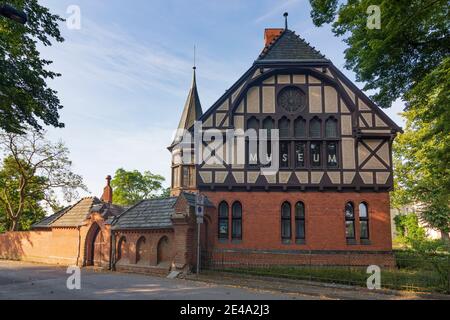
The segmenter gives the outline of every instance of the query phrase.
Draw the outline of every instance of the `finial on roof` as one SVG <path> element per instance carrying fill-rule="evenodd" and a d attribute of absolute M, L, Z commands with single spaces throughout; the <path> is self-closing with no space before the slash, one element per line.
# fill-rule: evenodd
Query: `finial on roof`
<path fill-rule="evenodd" d="M 282 15 L 285 17 L 285 28 L 287 31 L 288 27 L 288 14 L 289 16 L 288 12 L 286 12 Z"/>
<path fill-rule="evenodd" d="M 196 70 L 196 45 L 194 45 L 194 60 L 193 69 Z"/>

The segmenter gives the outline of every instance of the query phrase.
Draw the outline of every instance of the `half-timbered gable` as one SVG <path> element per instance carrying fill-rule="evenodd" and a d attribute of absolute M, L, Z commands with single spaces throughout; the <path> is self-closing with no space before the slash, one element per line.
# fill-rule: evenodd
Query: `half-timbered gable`
<path fill-rule="evenodd" d="M 245 147 L 245 163 L 236 162 L 237 147 L 235 143 L 232 147 L 225 143 L 216 153 L 214 161 L 206 158 L 198 167 L 198 189 L 255 190 L 261 189 L 300 190 L 351 190 L 374 189 L 389 190 L 392 186 L 391 142 L 400 128 L 392 121 L 360 90 L 345 77 L 330 61 L 290 30 L 281 30 L 266 46 L 251 68 L 200 118 L 204 129 L 218 129 L 225 137 L 227 129 L 263 129 L 269 133 L 273 129 L 279 129 L 279 171 L 274 174 L 263 174 L 260 168 L 271 164 L 258 158 L 261 144 L 266 143 L 269 159 L 271 155 L 270 137 L 259 141 L 258 148 Z M 210 145 L 218 145 L 213 140 Z"/>

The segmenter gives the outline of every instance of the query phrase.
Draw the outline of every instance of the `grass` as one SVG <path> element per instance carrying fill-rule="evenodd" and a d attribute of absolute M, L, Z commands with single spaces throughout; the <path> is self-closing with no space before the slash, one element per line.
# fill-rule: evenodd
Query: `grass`
<path fill-rule="evenodd" d="M 381 269 L 381 288 L 413 291 L 428 292 L 450 293 L 450 260 L 447 254 L 439 257 L 432 261 L 439 263 L 440 272 L 437 271 L 436 266 L 413 253 L 408 251 L 395 251 L 397 264 L 397 268 L 387 269 Z M 365 287 L 367 286 L 366 282 L 369 275 L 364 267 L 316 266 L 250 266 L 244 265 L 232 267 L 233 268 L 218 265 L 214 269 L 220 271 L 261 276 L 279 277 L 283 278 L 301 280 L 360 286 Z"/>

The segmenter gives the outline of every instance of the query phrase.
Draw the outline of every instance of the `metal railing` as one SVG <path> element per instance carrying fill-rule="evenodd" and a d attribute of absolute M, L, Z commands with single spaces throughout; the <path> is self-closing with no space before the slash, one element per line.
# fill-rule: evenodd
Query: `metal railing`
<path fill-rule="evenodd" d="M 367 270 L 368 266 L 356 266 L 350 254 L 346 263 L 331 266 L 318 263 L 313 254 L 303 253 L 301 261 L 277 263 L 266 263 L 264 257 L 257 260 L 231 258 L 226 254 L 219 253 L 203 252 L 202 257 L 202 270 L 216 271 L 250 275 L 274 277 L 299 280 L 366 287 L 369 274 Z M 381 287 L 387 289 L 405 290 L 409 291 L 450 293 L 450 254 L 441 254 L 422 256 L 404 252 L 395 254 L 395 266 L 380 266 L 381 272 Z M 266 261 L 274 261 L 273 257 Z"/>

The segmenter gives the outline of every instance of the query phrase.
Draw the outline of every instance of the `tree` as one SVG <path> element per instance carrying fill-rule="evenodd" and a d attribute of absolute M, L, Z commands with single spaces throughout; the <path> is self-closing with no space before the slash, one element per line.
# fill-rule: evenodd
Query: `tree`
<path fill-rule="evenodd" d="M 444 237 L 450 232 L 450 170 L 449 166 L 450 158 L 450 58 L 446 58 L 439 67 L 432 71 L 407 94 L 408 101 L 408 107 L 404 114 L 407 121 L 405 132 L 398 137 L 394 150 L 396 178 L 400 188 L 394 194 L 394 201 L 401 205 L 412 201 L 421 204 L 420 214 L 423 220 L 431 227 L 441 231 Z"/>
<path fill-rule="evenodd" d="M 50 13 L 48 9 L 40 5 L 37 0 L 9 0 L 8 2 L 16 8 L 24 11 L 28 16 L 28 22 L 24 25 L 0 16 L 0 128 L 12 133 L 24 133 L 27 125 L 37 129 L 41 129 L 40 120 L 46 125 L 58 127 L 64 126 L 59 120 L 58 110 L 62 108 L 60 101 L 56 95 L 57 92 L 48 87 L 47 81 L 61 75 L 47 69 L 52 62 L 41 57 L 36 47 L 39 42 L 45 46 L 51 46 L 52 38 L 58 42 L 63 42 L 57 23 L 64 20 L 57 15 Z"/>
<path fill-rule="evenodd" d="M 355 1 L 349 0 L 338 6 L 338 0 L 311 0 L 312 10 L 311 15 L 315 24 L 319 26 L 325 23 L 333 23 L 333 32 L 338 36 L 344 36 L 349 49 L 345 50 L 346 67 L 356 72 L 357 80 L 365 82 L 365 90 L 373 89 L 377 91 L 373 98 L 380 106 L 386 108 L 391 106 L 392 102 L 399 98 L 406 102 L 406 107 L 403 115 L 407 121 L 405 132 L 398 137 L 394 145 L 395 191 L 393 195 L 393 204 L 397 206 L 414 202 L 421 205 L 420 217 L 431 227 L 442 231 L 444 237 L 450 231 L 449 186 L 449 168 L 450 138 L 449 134 L 450 112 L 450 58 L 449 8 L 447 0 L 416 0 L 412 1 L 370 0 Z M 381 29 L 371 29 L 366 27 L 371 5 L 378 5 L 381 13 Z"/>
<path fill-rule="evenodd" d="M 318 26 L 333 22 L 332 29 L 336 36 L 347 36 L 344 40 L 348 47 L 345 52 L 346 68 L 351 69 L 356 73 L 357 81 L 365 82 L 364 90 L 374 89 L 378 91 L 372 98 L 382 107 L 387 108 L 398 98 L 404 98 L 406 94 L 432 70 L 436 68 L 450 52 L 449 15 L 448 0 L 419 0 L 407 1 L 377 0 L 349 0 L 338 6 L 338 0 L 310 0 L 312 8 L 311 15 L 314 23 Z M 378 5 L 381 11 L 381 29 L 368 29 L 367 24 L 369 15 L 368 10 L 373 5 Z"/>
<path fill-rule="evenodd" d="M 135 204 L 142 200 L 161 197 L 157 193 L 164 192 L 162 185 L 165 179 L 162 176 L 153 174 L 149 171 L 142 173 L 136 170 L 132 171 L 127 171 L 121 168 L 116 171 L 114 177 L 111 182 L 111 186 L 113 187 L 114 197 L 113 199 L 115 204 L 127 206 Z"/>
<path fill-rule="evenodd" d="M 6 220 L 9 230 L 14 231 L 25 228 L 42 217 L 43 210 L 41 204 L 45 203 L 54 209 L 59 207 L 56 195 L 57 190 L 62 191 L 65 200 L 69 202 L 78 196 L 77 191 L 80 188 L 88 190 L 82 181 L 82 177 L 72 172 L 68 149 L 62 142 L 52 143 L 46 140 L 43 132 L 32 130 L 24 135 L 9 133 L 0 133 L 0 147 L 6 156 L 0 169 L 0 208 L 6 215 Z"/>

